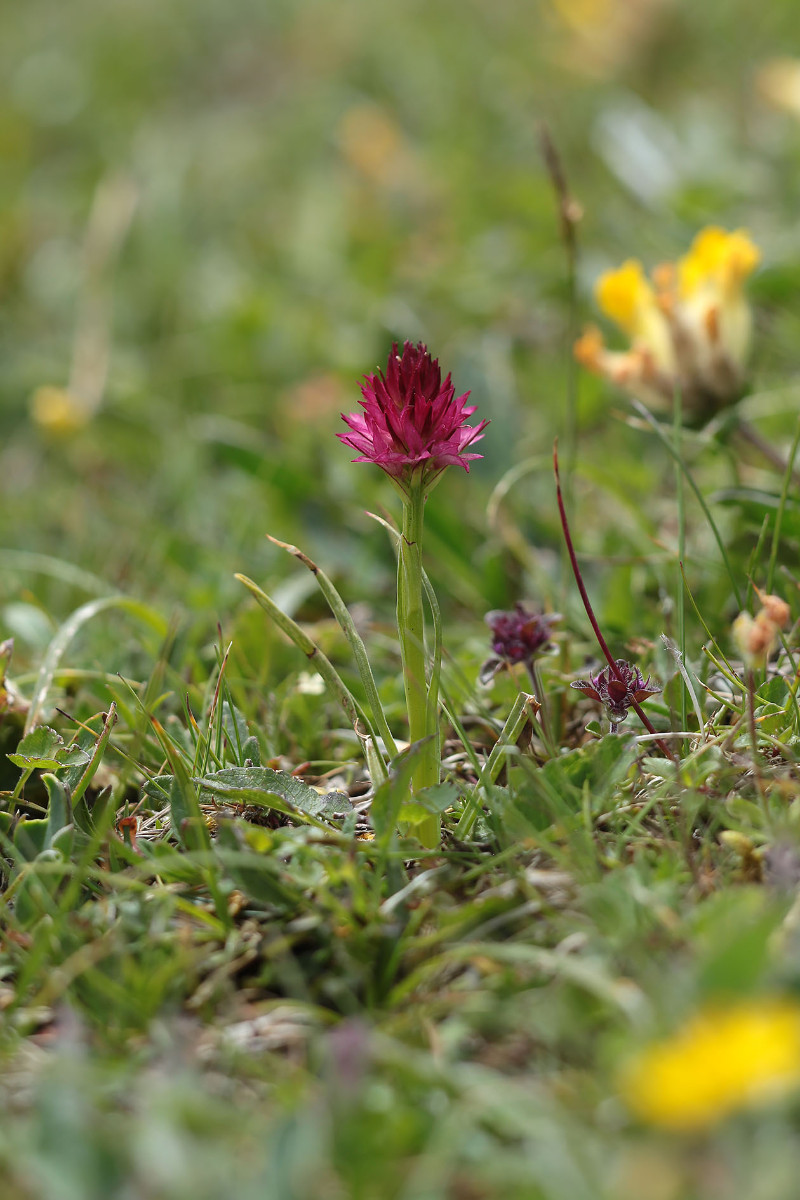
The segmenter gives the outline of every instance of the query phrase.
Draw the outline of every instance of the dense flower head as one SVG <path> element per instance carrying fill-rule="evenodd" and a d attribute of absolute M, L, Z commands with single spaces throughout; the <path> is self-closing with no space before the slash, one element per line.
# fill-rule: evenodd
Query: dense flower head
<path fill-rule="evenodd" d="M 738 398 L 743 383 L 752 325 L 751 312 L 744 293 L 744 283 L 760 261 L 760 252 L 744 229 L 731 232 L 711 225 L 698 232 L 688 253 L 676 262 L 660 264 L 648 279 L 639 260 L 629 259 L 618 268 L 604 273 L 596 282 L 595 293 L 600 310 L 631 340 L 627 351 L 609 351 L 599 330 L 591 325 L 575 344 L 575 357 L 588 368 L 650 404 L 671 403 L 678 390 L 688 413 L 706 416 Z"/>
<path fill-rule="evenodd" d="M 483 436 L 486 420 L 475 426 L 465 425 L 477 406 L 467 404 L 469 393 L 456 397 L 450 374 L 442 381 L 438 360 L 432 358 L 424 344 L 405 341 L 401 352 L 393 343 L 385 372 L 365 376 L 361 389 L 363 398 L 360 403 L 364 411 L 341 415 L 350 432 L 336 435 L 359 454 L 355 462 L 371 462 L 379 466 L 403 487 L 419 468 L 423 486 L 429 486 L 447 466 L 458 465 L 469 471 L 469 461 L 483 456 L 465 450 Z"/>
<path fill-rule="evenodd" d="M 800 1086 L 800 1008 L 794 1000 L 767 997 L 702 1010 L 672 1037 L 647 1047 L 627 1063 L 621 1078 L 621 1093 L 632 1112 L 647 1123 L 677 1131 L 703 1130 L 732 1113 L 783 1096 Z"/>
<path fill-rule="evenodd" d="M 617 672 L 609 665 L 587 680 L 579 680 L 572 682 L 570 686 L 583 691 L 593 699 L 602 704 L 612 722 L 617 723 L 625 720 L 631 707 L 635 704 L 639 704 L 650 696 L 661 691 L 661 686 L 655 682 L 651 682 L 650 675 L 645 680 L 639 668 L 622 659 L 616 659 Z"/>
<path fill-rule="evenodd" d="M 530 664 L 536 656 L 548 649 L 551 644 L 552 625 L 560 620 L 560 614 L 544 614 L 530 611 L 523 603 L 517 602 L 511 611 L 494 610 L 486 614 L 485 620 L 491 631 L 493 655 L 483 663 L 480 673 L 481 682 L 488 682 L 503 665 L 521 663 Z"/>

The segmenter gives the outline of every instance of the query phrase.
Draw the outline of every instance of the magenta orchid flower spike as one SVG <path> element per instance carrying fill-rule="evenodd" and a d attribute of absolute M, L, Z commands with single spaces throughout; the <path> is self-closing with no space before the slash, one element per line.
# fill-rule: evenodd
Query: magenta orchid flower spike
<path fill-rule="evenodd" d="M 469 462 L 482 456 L 467 449 L 481 438 L 488 421 L 472 426 L 466 424 L 477 408 L 468 404 L 469 392 L 456 396 L 449 372 L 443 382 L 438 360 L 431 356 L 425 344 L 405 341 L 400 352 L 394 342 L 385 370 L 363 376 L 361 411 L 341 415 L 349 430 L 336 436 L 359 455 L 354 461 L 375 463 L 387 474 L 403 498 L 403 516 L 397 544 L 398 556 L 397 622 L 408 716 L 408 735 L 416 759 L 411 778 L 412 794 L 421 795 L 441 780 L 439 680 L 441 665 L 441 628 L 435 619 L 427 635 L 423 595 L 428 584 L 421 564 L 424 511 L 429 492 L 447 467 L 457 465 L 469 470 Z M 440 844 L 440 819 L 433 813 L 424 815 L 417 826 L 417 837 L 428 848 Z"/>
<path fill-rule="evenodd" d="M 385 371 L 365 376 L 361 387 L 363 412 L 341 414 L 350 431 L 336 435 L 358 454 L 357 462 L 370 462 L 380 467 L 406 492 L 413 473 L 420 471 L 423 489 L 427 489 L 449 465 L 458 465 L 469 471 L 469 462 L 482 456 L 466 449 L 481 439 L 488 421 L 484 420 L 474 427 L 465 423 L 476 412 L 476 406 L 467 404 L 469 392 L 456 396 L 449 372 L 443 383 L 438 360 L 431 357 L 425 344 L 405 341 L 401 353 L 394 342 Z"/>

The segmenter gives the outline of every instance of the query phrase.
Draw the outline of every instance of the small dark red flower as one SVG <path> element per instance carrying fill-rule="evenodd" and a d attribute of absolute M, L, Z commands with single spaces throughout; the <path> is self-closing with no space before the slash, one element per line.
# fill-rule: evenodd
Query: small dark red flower
<path fill-rule="evenodd" d="M 465 453 L 467 447 L 481 439 L 488 420 L 472 427 L 464 424 L 476 410 L 476 405 L 467 405 L 469 393 L 456 397 L 450 374 L 442 381 L 438 360 L 432 358 L 424 344 L 405 342 L 399 354 L 397 343 L 393 344 L 386 371 L 363 377 L 361 406 L 364 411 L 341 415 L 350 432 L 336 435 L 360 455 L 354 462 L 373 462 L 403 486 L 416 469 L 422 468 L 422 485 L 428 487 L 446 467 L 456 464 L 469 471 L 469 461 L 483 456 L 471 452 Z"/>
<path fill-rule="evenodd" d="M 483 663 L 480 672 L 480 682 L 487 682 L 506 664 L 526 663 L 529 667 L 536 656 L 548 649 L 551 643 L 551 627 L 561 619 L 559 614 L 545 614 L 530 612 L 522 602 L 517 602 L 513 611 L 493 610 L 484 618 L 491 631 L 493 656 Z"/>
<path fill-rule="evenodd" d="M 626 719 L 630 708 L 662 690 L 660 685 L 655 682 L 651 683 L 650 676 L 645 679 L 639 668 L 622 659 L 616 659 L 618 675 L 609 665 L 587 680 L 577 680 L 571 683 L 571 687 L 581 690 L 604 706 L 613 726 Z"/>

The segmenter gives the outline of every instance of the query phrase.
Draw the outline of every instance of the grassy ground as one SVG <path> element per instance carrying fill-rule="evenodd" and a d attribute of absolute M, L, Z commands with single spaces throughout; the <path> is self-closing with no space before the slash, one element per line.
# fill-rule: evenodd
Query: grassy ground
<path fill-rule="evenodd" d="M 0 52 L 0 284 L 5 316 L 0 332 L 0 639 L 14 637 L 0 726 L 4 900 L 0 915 L 0 1177 L 9 1200 L 162 1200 L 273 1197 L 277 1200 L 791 1200 L 800 1166 L 792 1013 L 800 987 L 797 707 L 792 643 L 754 676 L 750 725 L 745 671 L 732 683 L 711 659 L 736 658 L 730 623 L 758 585 L 782 594 L 796 617 L 800 515 L 794 487 L 731 427 L 743 417 L 785 458 L 795 435 L 800 123 L 767 101 L 764 66 L 800 36 L 794 4 L 669 2 L 276 0 L 42 3 L 7 12 Z M 376 467 L 356 465 L 334 435 L 358 398 L 358 382 L 402 338 L 425 339 L 491 423 L 469 476 L 451 469 L 427 504 L 425 562 L 444 612 L 447 705 L 460 727 L 444 721 L 447 796 L 441 849 L 428 850 L 384 817 L 396 798 L 385 791 L 368 819 L 369 784 L 357 739 L 300 651 L 268 622 L 234 573 L 251 576 L 318 642 L 360 701 L 360 677 L 312 575 L 263 536 L 295 542 L 333 577 L 365 638 L 389 724 L 403 736 L 404 701 L 393 621 L 395 570 L 391 541 L 364 510 L 397 512 L 397 496 Z M 707 427 L 653 430 L 609 384 L 581 373 L 574 408 L 570 341 L 594 312 L 592 281 L 623 258 L 676 259 L 706 224 L 748 227 L 764 258 L 748 290 L 755 318 L 750 386 L 737 410 Z M 565 556 L 549 456 L 557 434 L 579 560 L 607 642 L 666 685 L 647 711 L 681 761 L 625 734 L 586 733 L 599 712 L 568 685 L 598 653 Z M 510 746 L 496 783 L 477 779 L 526 678 L 506 671 L 488 688 L 476 683 L 490 644 L 483 614 L 523 599 L 563 614 L 554 651 L 541 662 L 549 748 L 538 724 Z M 582 209 L 574 312 L 553 191 L 538 148 L 540 120 L 547 120 Z M 684 644 L 705 733 L 661 633 Z M 675 1096 L 678 1130 L 641 1099 L 649 1090 Z M 647 1048 L 666 1038 L 667 1077 Z M 20 746 L 27 723 L 56 730 Z M 705 1112 L 691 1108 L 701 1083 L 710 1087 Z M 64 388 L 89 399 L 77 414 Z"/>

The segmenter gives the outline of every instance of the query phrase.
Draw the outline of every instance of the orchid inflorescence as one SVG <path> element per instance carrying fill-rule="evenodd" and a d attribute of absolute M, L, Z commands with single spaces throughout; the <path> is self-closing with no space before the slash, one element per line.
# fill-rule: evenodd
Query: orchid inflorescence
<path fill-rule="evenodd" d="M 418 763 L 411 777 L 415 792 L 439 783 L 440 773 L 438 693 L 441 645 L 435 643 L 431 654 L 427 649 L 423 595 L 426 587 L 421 554 L 424 508 L 429 492 L 448 466 L 461 466 L 468 472 L 470 461 L 482 456 L 467 448 L 482 438 L 487 420 L 473 426 L 466 424 L 477 408 L 467 403 L 469 392 L 457 396 L 449 372 L 443 382 L 438 360 L 432 357 L 424 343 L 404 342 L 401 352 L 394 342 L 384 371 L 366 375 L 362 384 L 361 411 L 341 415 L 350 432 L 337 435 L 342 442 L 358 452 L 357 462 L 377 464 L 391 479 L 403 498 L 403 519 L 398 545 L 397 621 L 411 744 L 418 744 Z M 437 846 L 440 834 L 438 817 L 432 816 L 421 823 L 417 833 L 425 845 Z"/>
<path fill-rule="evenodd" d="M 610 719 L 613 733 L 619 724 L 627 718 L 630 708 L 662 690 L 661 685 L 651 680 L 650 675 L 645 679 L 640 669 L 623 659 L 616 659 L 616 669 L 609 665 L 586 679 L 573 681 L 570 686 L 581 691 L 602 705 Z"/>
<path fill-rule="evenodd" d="M 511 611 L 494 610 L 486 614 L 485 621 L 491 632 L 492 655 L 481 665 L 479 677 L 482 683 L 487 683 L 505 666 L 512 666 L 522 662 L 531 672 L 534 659 L 551 648 L 552 626 L 561 619 L 560 614 L 545 614 L 531 611 L 521 602 L 517 602 Z"/>
<path fill-rule="evenodd" d="M 482 457 L 466 449 L 482 438 L 488 421 L 484 420 L 474 427 L 465 423 L 476 411 L 476 405 L 468 405 L 469 391 L 457 397 L 449 373 L 443 383 L 438 360 L 432 357 L 423 343 L 413 344 L 406 340 L 400 353 L 397 343 L 393 343 L 386 370 L 366 375 L 361 386 L 363 411 L 341 415 L 350 432 L 336 436 L 360 455 L 354 462 L 370 462 L 380 467 L 407 493 L 414 473 L 419 473 L 422 487 L 428 491 L 448 465 L 458 465 L 469 471 L 469 461 Z"/>
<path fill-rule="evenodd" d="M 408 719 L 409 762 L 399 765 L 399 747 L 388 724 L 363 641 L 343 600 L 326 574 L 297 547 L 272 539 L 311 570 L 352 649 L 367 702 L 359 702 L 319 646 L 250 578 L 238 576 L 269 616 L 315 664 L 326 685 L 338 699 L 362 745 L 371 782 L 376 789 L 388 781 L 393 764 L 398 763 L 395 780 L 410 777 L 410 793 L 417 805 L 405 805 L 420 841 L 428 848 L 440 844 L 440 822 L 434 799 L 425 805 L 426 790 L 438 785 L 441 773 L 439 684 L 442 650 L 438 603 L 421 564 L 424 510 L 429 493 L 449 466 L 461 466 L 468 472 L 470 462 L 482 456 L 469 449 L 482 437 L 488 421 L 467 425 L 477 406 L 468 404 L 469 392 L 457 395 L 449 373 L 443 381 L 438 360 L 432 357 L 424 343 L 404 342 L 401 350 L 394 342 L 385 369 L 363 376 L 361 411 L 341 415 L 349 431 L 337 435 L 342 442 L 359 453 L 356 462 L 373 463 L 385 472 L 402 496 L 403 510 L 401 529 L 381 520 L 394 539 L 397 552 L 397 625 Z M 432 618 L 426 623 L 425 598 Z"/>

